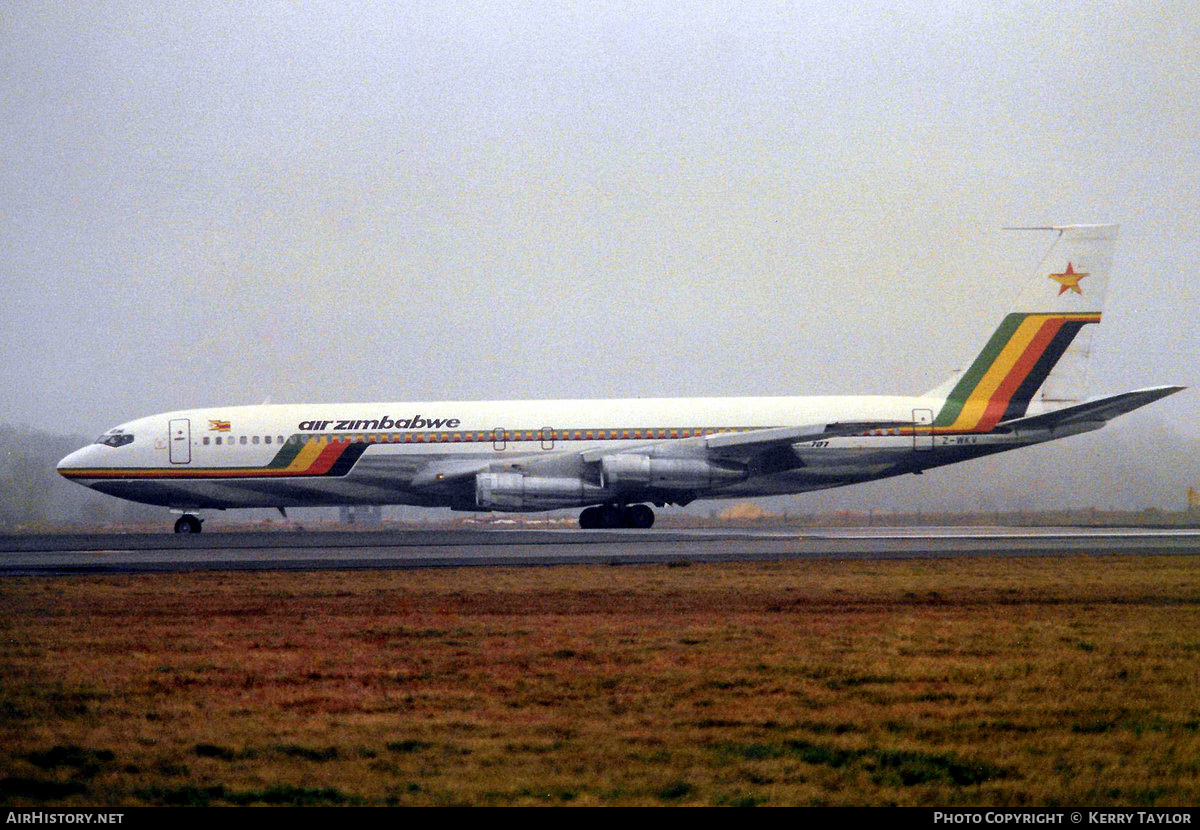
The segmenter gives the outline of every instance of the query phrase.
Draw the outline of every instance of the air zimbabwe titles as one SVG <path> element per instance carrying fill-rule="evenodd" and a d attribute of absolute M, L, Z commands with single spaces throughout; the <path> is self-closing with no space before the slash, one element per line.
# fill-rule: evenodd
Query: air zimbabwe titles
<path fill-rule="evenodd" d="M 298 429 L 302 431 L 366 431 L 400 429 L 420 430 L 455 429 L 460 426 L 460 418 L 425 418 L 418 414 L 410 418 L 393 419 L 387 416 L 376 419 L 338 420 L 334 419 L 324 420 L 308 420 L 298 423 Z"/>

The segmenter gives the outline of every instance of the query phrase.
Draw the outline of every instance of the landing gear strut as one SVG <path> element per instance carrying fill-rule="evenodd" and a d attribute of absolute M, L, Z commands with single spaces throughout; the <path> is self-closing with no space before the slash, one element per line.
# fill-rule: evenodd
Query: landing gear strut
<path fill-rule="evenodd" d="M 197 516 L 190 514 L 185 514 L 176 521 L 174 528 L 175 534 L 197 534 L 201 532 L 201 519 Z"/>
<path fill-rule="evenodd" d="M 614 505 L 606 505 L 590 507 L 582 511 L 579 517 L 580 529 L 617 528 L 628 528 L 647 529 L 653 526 L 655 519 L 654 511 L 646 504 L 637 504 L 628 506 L 618 507 Z"/>

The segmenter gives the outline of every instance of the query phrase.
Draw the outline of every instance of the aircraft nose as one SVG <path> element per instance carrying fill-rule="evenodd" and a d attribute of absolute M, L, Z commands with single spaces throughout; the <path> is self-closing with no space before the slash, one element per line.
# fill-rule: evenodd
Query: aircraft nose
<path fill-rule="evenodd" d="M 56 468 L 60 475 L 68 475 L 71 471 L 83 468 L 88 466 L 87 459 L 90 455 L 91 447 L 85 447 L 69 454 L 59 461 Z"/>

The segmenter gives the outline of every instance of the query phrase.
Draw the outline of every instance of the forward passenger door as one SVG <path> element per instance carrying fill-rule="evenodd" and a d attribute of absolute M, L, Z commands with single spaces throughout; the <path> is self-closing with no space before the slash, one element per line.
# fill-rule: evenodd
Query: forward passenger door
<path fill-rule="evenodd" d="M 191 459 L 190 419 L 172 419 L 169 423 L 169 456 L 171 464 L 189 464 Z"/>

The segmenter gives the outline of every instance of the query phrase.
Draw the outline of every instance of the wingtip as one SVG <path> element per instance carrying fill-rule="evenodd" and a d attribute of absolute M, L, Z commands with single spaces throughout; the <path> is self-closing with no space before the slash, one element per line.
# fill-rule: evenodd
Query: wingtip
<path fill-rule="evenodd" d="M 1138 391 L 1147 396 L 1150 401 L 1159 400 L 1187 389 L 1188 387 L 1180 385 L 1165 385 L 1156 387 L 1151 387 Z"/>

